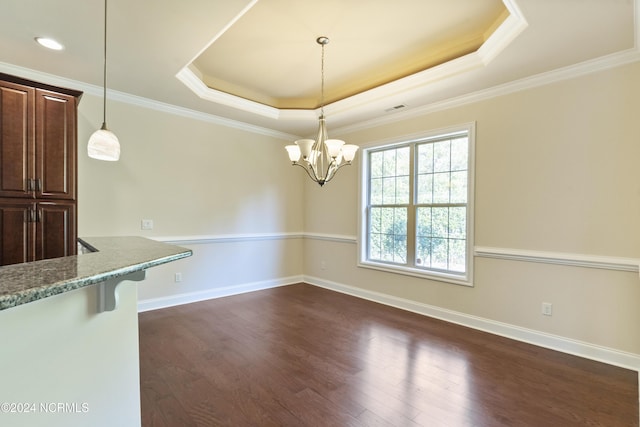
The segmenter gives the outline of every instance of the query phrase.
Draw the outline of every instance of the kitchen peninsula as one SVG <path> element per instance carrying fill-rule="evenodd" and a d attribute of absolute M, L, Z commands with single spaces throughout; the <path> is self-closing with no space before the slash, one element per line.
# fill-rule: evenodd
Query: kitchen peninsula
<path fill-rule="evenodd" d="M 138 348 L 137 285 L 132 282 L 144 279 L 145 269 L 190 256 L 191 250 L 139 237 L 101 237 L 82 239 L 85 251 L 78 255 L 0 267 L 0 357 L 4 378 L 0 384 L 0 425 L 25 426 L 87 426 L 140 425 L 139 359 Z"/>

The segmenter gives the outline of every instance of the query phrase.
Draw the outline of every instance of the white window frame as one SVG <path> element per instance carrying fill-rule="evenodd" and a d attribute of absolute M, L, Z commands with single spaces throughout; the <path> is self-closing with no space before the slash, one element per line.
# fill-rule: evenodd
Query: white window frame
<path fill-rule="evenodd" d="M 357 246 L 358 244 L 358 266 L 393 273 L 406 275 L 467 286 L 473 286 L 474 249 L 475 161 L 475 122 L 465 124 L 383 140 L 362 144 L 362 150 L 359 175 L 359 205 Z M 466 264 L 464 273 L 458 274 L 413 266 L 414 261 L 407 258 L 407 265 L 388 263 L 368 259 L 368 201 L 370 177 L 369 152 L 387 148 L 391 148 L 438 139 L 466 132 L 468 139 L 468 163 L 467 202 L 466 235 Z M 415 230 L 407 230 L 408 234 L 415 234 Z M 413 199 L 409 207 L 415 208 Z M 415 181 L 415 174 L 410 178 Z"/>

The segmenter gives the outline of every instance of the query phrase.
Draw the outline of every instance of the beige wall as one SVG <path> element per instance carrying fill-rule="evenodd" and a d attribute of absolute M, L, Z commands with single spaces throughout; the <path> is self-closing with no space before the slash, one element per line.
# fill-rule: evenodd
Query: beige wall
<path fill-rule="evenodd" d="M 348 239 L 358 233 L 358 165 L 344 169 L 323 189 L 310 182 L 301 170 L 289 167 L 283 148 L 286 140 L 109 100 L 109 125 L 120 137 L 123 153 L 120 163 L 105 163 L 86 158 L 85 142 L 101 120 L 101 99 L 85 93 L 79 110 L 79 235 L 191 236 L 196 240 L 185 244 L 195 251 L 192 258 L 151 270 L 139 290 L 141 300 L 166 300 L 167 304 L 278 285 L 305 277 L 309 281 L 326 281 L 432 306 L 464 315 L 629 353 L 640 356 L 640 335 L 635 332 L 640 320 L 640 280 L 637 273 L 483 258 L 475 258 L 475 286 L 470 288 L 356 267 L 357 246 Z M 640 259 L 640 168 L 635 164 L 640 157 L 636 120 L 640 105 L 640 63 L 617 68 L 347 134 L 331 133 L 358 145 L 475 121 L 476 125 L 476 182 L 475 245 L 513 250 L 530 250 Z M 300 233 L 347 236 L 346 242 L 286 236 Z M 555 308 L 552 318 L 540 315 L 541 302 L 551 302 Z M 141 218 L 154 219 L 154 231 L 140 231 Z M 244 241 L 215 240 L 228 235 L 246 236 Z M 184 282 L 174 283 L 175 272 L 183 273 Z M 254 238 L 267 234 L 273 239 Z"/>
<path fill-rule="evenodd" d="M 108 125 L 120 139 L 122 153 L 120 162 L 103 162 L 88 158 L 85 144 L 91 133 L 101 124 L 101 99 L 86 94 L 79 104 L 79 235 L 105 235 L 140 234 L 152 236 L 182 236 L 284 232 L 298 232 L 302 230 L 302 190 L 298 175 L 290 167 L 283 147 L 285 140 L 123 103 L 110 101 L 108 105 Z M 154 230 L 143 232 L 140 228 L 141 218 L 154 219 Z"/>
<path fill-rule="evenodd" d="M 283 147 L 287 141 L 279 138 L 116 101 L 108 102 L 108 125 L 119 137 L 122 153 L 120 162 L 105 162 L 87 158 L 86 141 L 102 120 L 102 99 L 85 93 L 79 108 L 79 236 L 141 235 L 147 237 L 175 240 L 193 250 L 193 257 L 150 270 L 146 280 L 140 284 L 139 295 L 141 300 L 161 300 L 163 305 L 219 295 L 217 290 L 244 286 L 246 290 L 286 283 L 302 275 L 302 240 L 286 238 L 287 234 L 300 234 L 303 229 L 303 182 L 300 175 L 291 167 Z M 154 220 L 154 230 L 141 230 L 140 223 L 143 218 Z M 241 236 L 240 241 L 225 241 L 227 236 Z M 181 273 L 184 281 L 175 283 L 175 273 Z M 264 235 L 275 236 L 269 239 L 254 239 Z"/>
<path fill-rule="evenodd" d="M 640 101 L 640 63 L 630 65 L 393 123 L 338 136 L 352 143 L 366 145 L 372 142 L 476 121 L 476 146 L 475 245 L 520 250 L 530 250 L 640 259 L 640 139 L 637 126 Z M 375 292 L 505 324 L 640 355 L 640 335 L 637 331 L 640 320 L 640 279 L 637 273 L 484 258 L 475 258 L 475 286 L 471 288 L 355 267 L 357 252 L 355 244 L 309 239 L 305 242 L 305 276 Z M 357 235 L 357 169 L 345 170 L 322 190 L 306 183 L 305 231 L 311 233 Z M 552 302 L 554 309 L 553 317 L 541 316 L 541 302 Z M 326 206 L 335 206 L 335 212 L 325 216 Z"/>

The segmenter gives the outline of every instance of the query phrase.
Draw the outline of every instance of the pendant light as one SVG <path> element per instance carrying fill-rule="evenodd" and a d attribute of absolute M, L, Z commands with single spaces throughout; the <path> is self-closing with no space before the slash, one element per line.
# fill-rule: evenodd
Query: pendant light
<path fill-rule="evenodd" d="M 103 77 L 103 120 L 102 127 L 91 135 L 87 146 L 88 156 L 95 159 L 109 161 L 118 161 L 120 156 L 120 145 L 118 139 L 115 134 L 107 129 L 106 122 L 106 98 L 107 76 L 107 0 L 104 0 L 104 54 Z"/>
<path fill-rule="evenodd" d="M 303 167 L 310 178 L 321 186 L 332 179 L 340 168 L 346 165 L 350 165 L 355 156 L 358 149 L 358 145 L 345 144 L 343 140 L 329 139 L 324 114 L 324 50 L 329 41 L 327 37 L 317 37 L 316 42 L 322 47 L 321 66 L 321 111 L 317 136 L 316 140 L 308 139 L 295 140 L 295 145 L 289 145 L 285 147 L 293 166 Z"/>

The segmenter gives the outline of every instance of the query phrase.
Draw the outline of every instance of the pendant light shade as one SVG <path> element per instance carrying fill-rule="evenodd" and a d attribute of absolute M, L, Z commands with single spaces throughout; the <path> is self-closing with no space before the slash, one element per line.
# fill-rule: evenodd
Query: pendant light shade
<path fill-rule="evenodd" d="M 103 124 L 103 127 L 92 134 L 88 143 L 88 153 L 89 157 L 99 160 L 110 161 L 115 161 L 119 160 L 120 154 L 120 147 L 118 139 L 114 133 L 110 131 Z"/>
<path fill-rule="evenodd" d="M 115 134 L 107 129 L 106 122 L 106 98 L 107 76 L 107 0 L 104 0 L 104 55 L 103 78 L 103 123 L 101 128 L 93 133 L 89 140 L 87 148 L 88 156 L 97 160 L 114 161 L 118 161 L 120 156 L 120 146 L 119 141 Z"/>

